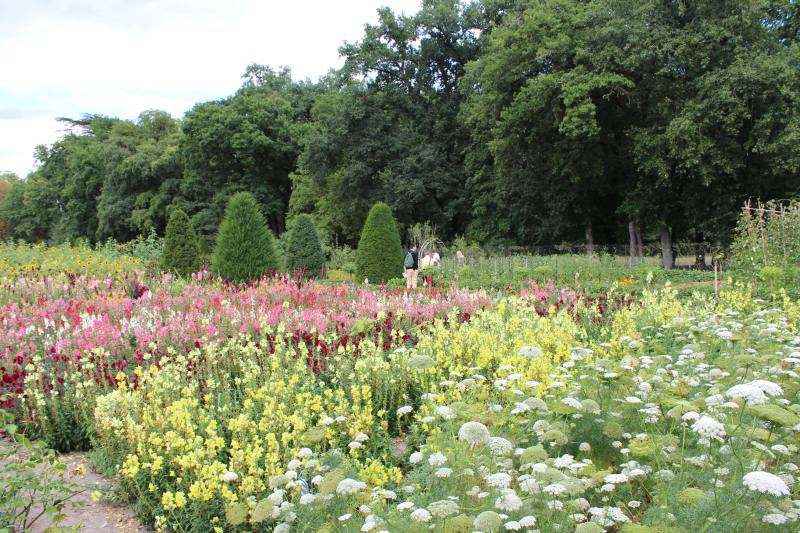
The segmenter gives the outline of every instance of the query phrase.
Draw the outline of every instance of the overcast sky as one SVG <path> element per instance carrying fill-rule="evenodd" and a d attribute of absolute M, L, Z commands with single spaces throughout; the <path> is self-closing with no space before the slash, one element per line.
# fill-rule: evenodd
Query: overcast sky
<path fill-rule="evenodd" d="M 162 109 L 179 118 L 196 103 L 226 97 L 239 89 L 243 72 L 250 63 L 290 67 L 295 78 L 316 78 L 342 63 L 337 51 L 342 42 L 360 40 L 365 22 L 377 22 L 376 9 L 383 5 L 408 14 L 418 11 L 419 0 L 0 0 L 0 171 L 12 171 L 23 177 L 34 167 L 33 152 L 37 144 L 52 144 L 62 133 L 56 117 L 78 118 L 83 112 L 132 119 L 146 109 Z"/>

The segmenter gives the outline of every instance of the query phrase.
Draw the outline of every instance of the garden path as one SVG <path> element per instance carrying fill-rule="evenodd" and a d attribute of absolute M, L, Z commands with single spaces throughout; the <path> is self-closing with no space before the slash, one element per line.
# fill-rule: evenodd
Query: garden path
<path fill-rule="evenodd" d="M 93 502 L 90 496 L 92 491 L 111 485 L 112 481 L 93 470 L 92 465 L 88 460 L 85 453 L 75 452 L 61 455 L 59 459 L 67 465 L 68 477 L 71 481 L 87 487 L 86 491 L 76 497 L 75 501 L 83 502 L 84 506 L 72 509 L 68 504 L 63 511 L 67 518 L 59 526 L 70 528 L 76 527 L 81 533 L 103 533 L 107 532 L 130 533 L 146 533 L 152 530 L 140 524 L 128 507 L 123 504 L 114 504 L 103 501 Z M 50 524 L 44 517 L 35 523 L 32 532 L 37 533 L 44 533 Z M 85 469 L 85 475 L 81 476 L 78 471 L 81 464 Z"/>

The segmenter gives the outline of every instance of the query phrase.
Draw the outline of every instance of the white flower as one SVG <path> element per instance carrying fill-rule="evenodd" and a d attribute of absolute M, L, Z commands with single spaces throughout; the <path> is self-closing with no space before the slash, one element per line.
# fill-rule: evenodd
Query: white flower
<path fill-rule="evenodd" d="M 227 483 L 231 483 L 237 481 L 239 477 L 237 473 L 232 471 L 227 471 L 223 476 L 223 481 Z"/>
<path fill-rule="evenodd" d="M 369 439 L 368 435 L 362 432 L 359 432 L 354 438 L 355 441 L 363 443 L 364 442 Z"/>
<path fill-rule="evenodd" d="M 537 358 L 541 357 L 543 352 L 540 348 L 531 346 L 526 346 L 521 348 L 518 353 L 522 356 L 530 359 Z"/>
<path fill-rule="evenodd" d="M 771 513 L 764 516 L 761 520 L 765 523 L 776 525 L 781 525 L 787 523 L 787 518 L 782 514 L 775 513 Z"/>
<path fill-rule="evenodd" d="M 486 477 L 486 482 L 491 486 L 498 488 L 508 488 L 512 479 L 512 478 L 509 474 L 502 472 L 492 474 Z"/>
<path fill-rule="evenodd" d="M 431 520 L 432 516 L 426 509 L 422 508 L 413 511 L 409 516 L 414 520 L 420 522 L 427 522 Z"/>
<path fill-rule="evenodd" d="M 301 448 L 298 453 L 297 456 L 300 460 L 313 456 L 313 452 L 311 449 L 307 448 Z"/>
<path fill-rule="evenodd" d="M 438 518 L 442 518 L 456 514 L 459 512 L 459 505 L 454 501 L 448 499 L 431 502 L 427 507 L 428 512 L 433 516 Z"/>
<path fill-rule="evenodd" d="M 410 406 L 406 405 L 407 406 L 401 406 L 401 407 L 397 409 L 397 416 L 403 416 L 412 412 L 414 407 Z"/>
<path fill-rule="evenodd" d="M 483 444 L 489 441 L 490 435 L 488 428 L 482 423 L 473 421 L 469 421 L 462 425 L 458 432 L 458 438 L 473 447 L 479 444 Z"/>
<path fill-rule="evenodd" d="M 750 382 L 747 384 L 756 387 L 763 391 L 766 395 L 771 396 L 783 396 L 783 389 L 778 385 L 770 381 L 758 379 Z"/>
<path fill-rule="evenodd" d="M 587 453 L 591 452 L 591 445 L 587 442 L 581 442 L 579 446 L 579 451 L 582 452 Z"/>
<path fill-rule="evenodd" d="M 424 456 L 421 452 L 417 451 L 418 452 L 413 452 L 409 457 L 409 462 L 412 464 L 416 464 L 422 461 Z"/>
<path fill-rule="evenodd" d="M 557 496 L 566 492 L 566 488 L 562 484 L 558 483 L 554 483 L 546 486 L 542 489 L 544 493 L 549 494 L 553 496 Z"/>
<path fill-rule="evenodd" d="M 707 416 L 703 416 L 695 422 L 690 428 L 704 438 L 717 440 L 721 442 L 726 433 L 723 424 L 712 418 Z"/>
<path fill-rule="evenodd" d="M 445 455 L 439 452 L 435 452 L 429 457 L 428 461 L 431 466 L 440 466 L 446 463 L 448 459 Z"/>
<path fill-rule="evenodd" d="M 789 496 L 790 490 L 784 481 L 779 477 L 771 473 L 760 471 L 755 471 L 747 474 L 743 477 L 743 484 L 752 491 L 767 494 L 778 497 L 783 496 Z"/>
<path fill-rule="evenodd" d="M 495 504 L 496 508 L 502 511 L 514 512 L 518 510 L 522 507 L 523 503 L 513 490 L 507 489 L 506 490 L 505 494 L 496 499 Z"/>
<path fill-rule="evenodd" d="M 520 519 L 519 522 L 522 527 L 532 527 L 536 525 L 536 518 L 533 516 L 529 515 Z"/>
<path fill-rule="evenodd" d="M 302 495 L 299 501 L 300 505 L 308 505 L 312 503 L 316 500 L 316 495 L 309 493 Z"/>
<path fill-rule="evenodd" d="M 521 529 L 522 527 L 520 523 L 516 521 L 509 521 L 504 524 L 505 529 L 509 531 L 517 531 Z"/>
<path fill-rule="evenodd" d="M 537 481 L 533 478 L 530 478 L 520 481 L 519 485 L 521 490 L 524 492 L 532 494 L 539 492 L 539 485 Z"/>
<path fill-rule="evenodd" d="M 326 417 L 319 421 L 320 424 L 325 426 L 333 424 L 336 421 L 332 418 L 330 417 Z"/>
<path fill-rule="evenodd" d="M 409 501 L 405 501 L 397 505 L 397 510 L 399 511 L 403 511 L 414 508 L 415 506 L 414 502 Z"/>
<path fill-rule="evenodd" d="M 574 456 L 566 454 L 556 459 L 553 462 L 553 467 L 561 469 L 566 468 L 574 463 Z"/>
<path fill-rule="evenodd" d="M 682 417 L 681 417 L 684 422 L 692 422 L 698 420 L 700 417 L 699 413 L 698 413 L 694 411 L 689 411 L 685 413 L 684 413 Z"/>
<path fill-rule="evenodd" d="M 342 522 L 349 520 L 352 516 L 351 512 L 338 517 L 338 520 Z"/>
<path fill-rule="evenodd" d="M 455 418 L 456 414 L 449 406 L 441 406 L 436 409 L 436 414 L 445 420 L 449 420 Z"/>
<path fill-rule="evenodd" d="M 729 388 L 726 392 L 726 396 L 731 399 L 743 399 L 748 405 L 758 405 L 766 402 L 766 397 L 762 389 L 750 384 L 740 384 Z"/>
<path fill-rule="evenodd" d="M 727 330 L 721 329 L 715 333 L 718 338 L 725 340 L 729 340 L 733 337 L 733 333 Z"/>
<path fill-rule="evenodd" d="M 582 410 L 583 406 L 581 402 L 574 398 L 568 396 L 564 398 L 560 401 L 566 405 L 573 408 L 578 410 Z"/>
<path fill-rule="evenodd" d="M 348 478 L 346 478 L 338 483 L 336 490 L 337 494 L 342 495 L 352 495 L 357 493 L 366 488 L 366 483 Z"/>
<path fill-rule="evenodd" d="M 489 441 L 489 447 L 493 455 L 498 456 L 503 456 L 508 455 L 512 453 L 514 449 L 514 445 L 508 440 L 502 437 L 491 437 Z"/>
<path fill-rule="evenodd" d="M 629 396 L 625 398 L 625 402 L 633 404 L 638 404 L 643 403 L 641 399 L 635 396 Z"/>
<path fill-rule="evenodd" d="M 624 474 L 609 474 L 604 477 L 604 482 L 612 484 L 617 484 L 626 483 L 628 480 L 628 476 Z"/>
<path fill-rule="evenodd" d="M 447 478 L 451 476 L 452 474 L 452 469 L 444 467 L 437 469 L 435 473 L 435 476 L 439 478 Z"/>
<path fill-rule="evenodd" d="M 353 450 L 358 449 L 362 447 L 362 443 L 357 441 L 353 441 L 348 444 L 348 447 Z"/>
<path fill-rule="evenodd" d="M 317 475 L 313 477 L 311 481 L 313 485 L 317 486 L 321 483 L 324 478 L 320 475 Z"/>

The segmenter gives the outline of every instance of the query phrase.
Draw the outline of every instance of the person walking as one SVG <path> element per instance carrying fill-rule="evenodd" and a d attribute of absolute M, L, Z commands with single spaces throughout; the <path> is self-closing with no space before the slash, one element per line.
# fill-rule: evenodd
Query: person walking
<path fill-rule="evenodd" d="M 409 290 L 417 288 L 417 284 L 419 265 L 419 261 L 416 244 L 412 244 L 404 259 L 404 266 L 406 274 L 407 288 Z"/>

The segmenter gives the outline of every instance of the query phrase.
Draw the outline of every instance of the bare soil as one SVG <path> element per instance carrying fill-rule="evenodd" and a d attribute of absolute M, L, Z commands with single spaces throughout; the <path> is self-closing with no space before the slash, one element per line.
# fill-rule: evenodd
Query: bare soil
<path fill-rule="evenodd" d="M 153 531 L 142 525 L 133 515 L 128 507 L 121 504 L 113 504 L 103 501 L 93 502 L 90 495 L 93 491 L 111 487 L 112 481 L 94 471 L 87 458 L 85 453 L 74 452 L 60 456 L 60 460 L 68 466 L 68 477 L 71 481 L 86 487 L 86 491 L 77 496 L 74 501 L 84 503 L 82 507 L 74 508 L 70 505 L 66 505 L 63 512 L 67 517 L 59 526 L 69 528 L 77 528 L 79 532 L 94 533 L 116 532 L 135 533 L 143 533 Z M 46 533 L 52 524 L 48 522 L 47 517 L 42 517 L 34 525 L 31 531 L 38 533 Z M 85 471 L 85 475 L 80 474 L 81 469 Z"/>

